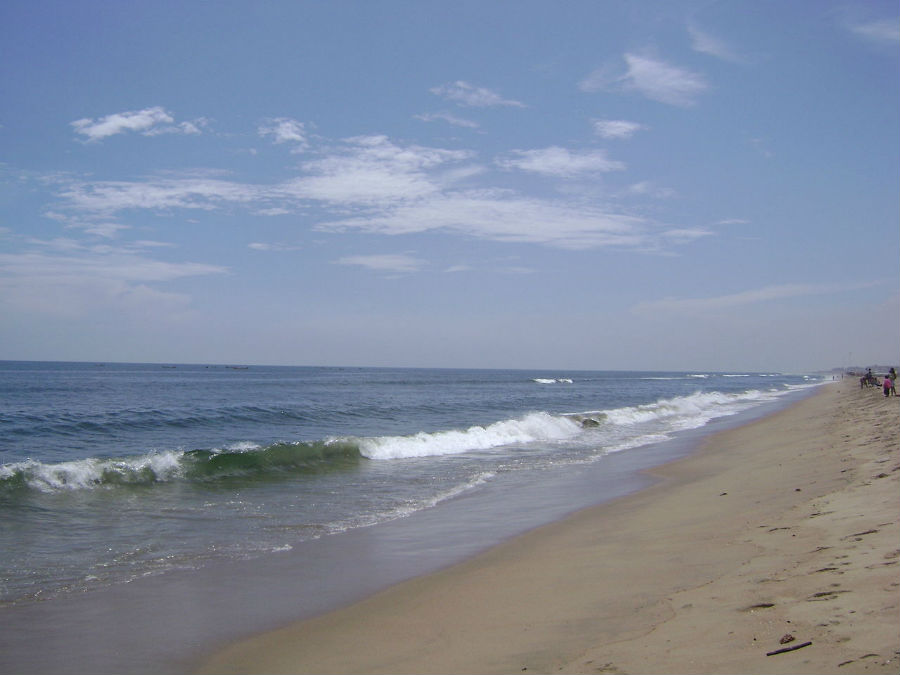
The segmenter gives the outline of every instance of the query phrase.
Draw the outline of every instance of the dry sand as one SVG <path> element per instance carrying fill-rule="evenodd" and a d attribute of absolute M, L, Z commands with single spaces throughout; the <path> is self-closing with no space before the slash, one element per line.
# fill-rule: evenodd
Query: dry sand
<path fill-rule="evenodd" d="M 823 386 L 817 394 L 767 418 L 710 437 L 696 454 L 652 471 L 663 480 L 648 489 L 519 536 L 467 562 L 391 588 L 353 606 L 232 645 L 203 665 L 204 673 L 900 673 L 900 400 L 848 381 Z M 766 653 L 808 642 L 810 646 L 770 656 Z"/>

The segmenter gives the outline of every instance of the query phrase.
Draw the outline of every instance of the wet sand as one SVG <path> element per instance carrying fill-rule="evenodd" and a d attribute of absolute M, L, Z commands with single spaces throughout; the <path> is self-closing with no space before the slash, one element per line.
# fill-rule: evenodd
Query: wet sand
<path fill-rule="evenodd" d="M 758 421 L 710 436 L 692 456 L 651 470 L 661 481 L 647 489 L 518 536 L 462 564 L 396 585 L 352 606 L 230 645 L 203 664 L 202 673 L 811 673 L 897 673 L 900 666 L 900 401 L 849 381 L 823 386 L 815 395 Z"/>

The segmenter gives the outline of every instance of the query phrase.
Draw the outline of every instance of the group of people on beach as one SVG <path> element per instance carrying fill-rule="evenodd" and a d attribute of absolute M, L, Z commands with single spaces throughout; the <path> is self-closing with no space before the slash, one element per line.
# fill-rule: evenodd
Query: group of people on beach
<path fill-rule="evenodd" d="M 888 373 L 881 382 L 881 388 L 885 396 L 897 396 L 897 372 L 892 365 Z M 872 375 L 872 370 L 870 367 L 869 370 L 868 375 Z"/>
<path fill-rule="evenodd" d="M 873 373 L 871 368 L 866 370 L 866 374 L 859 378 L 859 384 L 860 388 L 867 387 L 876 387 L 880 386 L 885 396 L 897 396 L 897 372 L 892 365 L 891 368 L 880 383 Z"/>

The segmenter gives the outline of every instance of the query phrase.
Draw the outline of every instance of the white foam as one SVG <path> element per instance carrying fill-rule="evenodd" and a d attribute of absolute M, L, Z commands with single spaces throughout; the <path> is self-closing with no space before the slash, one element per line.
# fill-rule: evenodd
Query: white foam
<path fill-rule="evenodd" d="M 719 392 L 700 392 L 687 396 L 660 400 L 654 403 L 602 411 L 610 423 L 629 426 L 653 422 L 665 422 L 671 430 L 681 430 L 701 427 L 713 418 L 735 414 L 759 403 L 777 398 L 778 392 L 764 392 L 752 390 L 738 394 L 731 394 Z"/>
<path fill-rule="evenodd" d="M 0 479 L 7 479 L 17 474 L 21 476 L 30 488 L 45 492 L 68 490 L 88 489 L 113 482 L 117 478 L 126 483 L 148 472 L 152 474 L 154 480 L 168 480 L 182 474 L 182 467 L 179 460 L 182 456 L 181 452 L 149 453 L 141 457 L 125 460 L 112 460 L 92 458 L 49 464 L 31 460 L 3 465 L 0 469 Z"/>
<path fill-rule="evenodd" d="M 473 451 L 482 451 L 507 445 L 544 441 L 562 440 L 573 437 L 581 432 L 581 427 L 571 419 L 542 412 L 536 412 L 519 419 L 504 420 L 487 426 L 473 426 L 463 430 L 453 430 L 428 433 L 422 432 L 408 436 L 389 436 L 357 439 L 362 456 L 372 459 L 395 459 L 458 454 Z"/>
<path fill-rule="evenodd" d="M 251 441 L 241 441 L 225 446 L 225 451 L 230 452 L 250 452 L 258 450 L 264 447 Z"/>
<path fill-rule="evenodd" d="M 343 532 L 353 529 L 366 527 L 407 517 L 423 510 L 435 507 L 442 502 L 474 489 L 492 480 L 497 475 L 489 470 L 477 474 L 467 481 L 452 487 L 431 497 L 418 501 L 412 499 L 385 511 L 364 513 L 355 518 L 329 523 L 325 528 L 325 532 L 333 534 Z M 313 538 L 317 538 L 322 535 L 317 535 Z"/>
<path fill-rule="evenodd" d="M 648 434 L 640 436 L 634 437 L 608 447 L 604 448 L 604 453 L 613 453 L 662 442 L 669 440 L 671 436 L 664 434 Z"/>

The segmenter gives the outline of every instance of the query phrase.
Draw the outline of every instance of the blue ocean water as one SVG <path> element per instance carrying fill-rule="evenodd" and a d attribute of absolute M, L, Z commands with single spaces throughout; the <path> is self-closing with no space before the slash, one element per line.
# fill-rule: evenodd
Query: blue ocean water
<path fill-rule="evenodd" d="M 593 466 L 612 454 L 628 452 L 765 404 L 822 382 L 819 376 L 770 373 L 692 373 L 402 369 L 0 362 L 0 609 L 105 588 L 177 570 L 198 570 L 222 560 L 246 560 L 290 550 L 305 541 L 403 518 L 504 482 L 526 482 L 551 469 Z"/>

